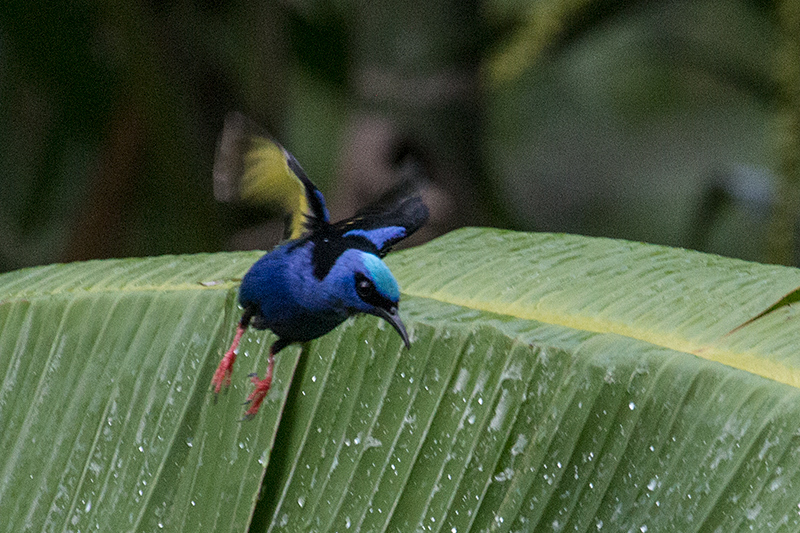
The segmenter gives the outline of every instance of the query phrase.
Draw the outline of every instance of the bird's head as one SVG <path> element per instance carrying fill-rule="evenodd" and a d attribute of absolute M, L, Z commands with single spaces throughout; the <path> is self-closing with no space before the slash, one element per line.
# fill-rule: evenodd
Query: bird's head
<path fill-rule="evenodd" d="M 337 262 L 344 268 L 340 269 L 334 268 L 330 274 L 338 275 L 343 290 L 339 293 L 344 295 L 343 303 L 350 313 L 365 313 L 380 317 L 387 321 L 398 333 L 407 347 L 411 347 L 407 333 L 398 313 L 398 305 L 400 294 L 397 282 L 386 264 L 374 254 L 358 250 L 347 250 Z"/>

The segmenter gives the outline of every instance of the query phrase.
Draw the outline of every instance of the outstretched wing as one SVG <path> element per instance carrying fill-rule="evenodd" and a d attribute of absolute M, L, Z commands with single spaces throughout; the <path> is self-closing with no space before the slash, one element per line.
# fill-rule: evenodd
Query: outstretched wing
<path fill-rule="evenodd" d="M 334 224 L 334 229 L 344 237 L 364 237 L 375 246 L 380 257 L 385 256 L 397 242 L 408 237 L 424 225 L 428 218 L 429 212 L 421 197 L 415 194 L 409 196 L 409 184 L 404 183 L 388 192 L 374 203 L 359 211 L 352 217 Z"/>
<path fill-rule="evenodd" d="M 224 127 L 218 143 L 214 165 L 214 194 L 218 200 L 226 202 L 242 201 L 256 205 L 278 205 L 288 214 L 284 237 L 291 239 L 299 238 L 308 230 L 313 230 L 328 224 L 329 216 L 323 195 L 308 178 L 296 159 L 277 142 L 241 113 L 233 112 L 226 116 Z"/>

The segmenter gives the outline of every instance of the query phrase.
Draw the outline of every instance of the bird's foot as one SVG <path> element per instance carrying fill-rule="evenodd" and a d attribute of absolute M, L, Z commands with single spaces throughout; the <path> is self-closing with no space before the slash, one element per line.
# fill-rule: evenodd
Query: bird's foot
<path fill-rule="evenodd" d="M 223 387 L 229 387 L 231 382 L 231 376 L 233 367 L 236 357 L 236 353 L 230 349 L 222 358 L 212 380 L 212 386 L 215 397 L 215 402 L 217 396 Z"/>
<path fill-rule="evenodd" d="M 256 386 L 254 390 L 246 400 L 245 404 L 249 404 L 249 407 L 245 414 L 244 418 L 248 420 L 253 418 L 258 411 L 271 386 L 272 378 L 271 372 L 269 372 L 266 378 L 260 381 L 255 373 L 251 375 L 251 381 Z"/>
<path fill-rule="evenodd" d="M 238 346 L 242 336 L 247 328 L 246 324 L 240 324 L 231 346 L 225 354 L 219 364 L 211 383 L 215 397 L 215 401 L 223 386 L 227 388 L 230 386 L 233 367 L 236 359 Z"/>

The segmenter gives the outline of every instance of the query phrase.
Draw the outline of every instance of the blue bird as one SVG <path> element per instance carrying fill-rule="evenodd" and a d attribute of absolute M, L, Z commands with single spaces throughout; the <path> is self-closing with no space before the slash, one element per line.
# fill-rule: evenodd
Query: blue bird
<path fill-rule="evenodd" d="M 280 189 L 281 202 L 290 212 L 286 228 L 287 240 L 259 259 L 243 277 L 239 291 L 239 303 L 244 310 L 231 346 L 224 355 L 211 382 L 215 394 L 229 384 L 239 342 L 250 325 L 259 330 L 269 329 L 279 338 L 271 345 L 265 379 L 251 378 L 256 387 L 246 400 L 249 406 L 244 417 L 250 418 L 256 414 L 271 386 L 275 355 L 288 345 L 310 341 L 327 333 L 351 316 L 362 314 L 378 316 L 393 326 L 408 348 L 410 341 L 398 312 L 400 291 L 396 280 L 382 259 L 396 243 L 412 234 L 426 222 L 429 212 L 418 195 L 400 196 L 395 191 L 347 219 L 331 224 L 323 195 L 308 178 L 294 157 L 276 142 L 262 133 L 241 114 L 231 114 L 226 120 L 215 163 L 215 192 L 229 193 L 236 186 L 245 194 L 258 194 L 266 182 Z"/>

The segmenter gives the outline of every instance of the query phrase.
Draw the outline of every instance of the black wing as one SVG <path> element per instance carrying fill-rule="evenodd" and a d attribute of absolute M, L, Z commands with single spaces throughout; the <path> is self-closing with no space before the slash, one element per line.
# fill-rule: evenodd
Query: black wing
<path fill-rule="evenodd" d="M 335 223 L 331 229 L 345 238 L 352 237 L 363 237 L 375 246 L 380 257 L 385 256 L 397 242 L 408 237 L 424 225 L 429 216 L 429 211 L 419 195 L 415 194 L 408 196 L 412 186 L 407 183 L 403 183 L 385 194 L 375 202 L 360 210 L 352 217 Z"/>

